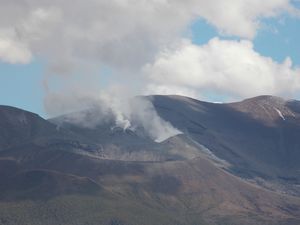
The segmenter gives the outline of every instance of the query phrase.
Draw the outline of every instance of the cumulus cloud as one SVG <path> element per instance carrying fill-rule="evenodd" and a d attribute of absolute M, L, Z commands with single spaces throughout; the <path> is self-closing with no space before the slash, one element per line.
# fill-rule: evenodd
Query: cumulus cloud
<path fill-rule="evenodd" d="M 267 0 L 263 1 L 259 0 L 229 0 L 225 1 L 219 0 L 212 0 L 210 1 L 202 1 L 202 5 L 198 9 L 198 13 L 210 23 L 216 27 L 225 34 L 239 36 L 245 38 L 252 39 L 255 35 L 261 24 L 260 20 L 263 18 L 268 18 L 277 16 L 284 12 L 287 12 L 293 15 L 299 15 L 299 11 L 294 7 L 291 4 L 289 0 Z"/>
<path fill-rule="evenodd" d="M 239 41 L 227 40 L 221 40 L 215 37 L 206 44 L 202 46 L 194 45 L 188 40 L 183 40 L 180 45 L 173 49 L 169 49 L 161 52 L 157 57 L 154 63 L 145 66 L 144 71 L 149 81 L 149 87 L 150 91 L 155 91 L 155 86 L 159 90 L 164 86 L 166 91 L 170 87 L 181 87 L 177 90 L 185 90 L 194 91 L 191 93 L 196 93 L 203 94 L 208 91 L 212 91 L 223 96 L 236 99 L 247 97 L 252 97 L 257 95 L 268 94 L 284 96 L 294 96 L 300 89 L 300 69 L 292 67 L 292 62 L 290 58 L 281 63 L 276 62 L 270 58 L 262 56 L 255 51 L 251 42 L 246 40 Z M 190 95 L 186 91 L 185 95 Z"/>
<path fill-rule="evenodd" d="M 4 38 L 0 38 L 0 60 L 7 63 L 16 64 L 26 64 L 30 62 L 32 58 L 32 56 L 31 51 L 27 48 L 29 47 L 12 39 Z"/>
<path fill-rule="evenodd" d="M 172 82 L 169 83 L 166 79 L 165 82 L 156 82 L 149 76 L 151 72 L 149 70 L 149 65 L 148 65 L 145 70 L 146 77 L 148 77 L 149 81 L 149 82 L 144 90 L 143 94 L 148 95 L 175 95 L 188 96 L 197 99 L 201 99 L 202 96 L 200 94 L 197 90 L 187 86 L 180 84 L 172 84 Z"/>
<path fill-rule="evenodd" d="M 109 1 L 101 0 L 29 0 L 25 1 L 7 0 L 0 0 L 1 5 L 0 12 L 0 61 L 12 63 L 29 63 L 34 57 L 41 58 L 47 63 L 50 74 L 69 74 L 76 73 L 83 64 L 86 68 L 95 67 L 95 71 L 102 67 L 109 67 L 117 74 L 117 78 L 135 74 L 135 79 L 142 79 L 138 75 L 145 64 L 152 62 L 156 55 L 164 49 L 171 47 L 181 39 L 184 32 L 191 23 L 198 18 L 203 18 L 216 27 L 223 34 L 235 35 L 246 38 L 253 38 L 260 25 L 260 19 L 268 17 L 274 17 L 286 12 L 294 15 L 300 13 L 289 0 L 230 0 L 226 1 L 220 0 L 188 0 L 184 1 L 178 0 L 169 1 L 163 0 L 113 0 Z M 159 88 L 165 93 L 172 88 L 163 85 Z M 178 87 L 172 87 L 180 93 L 186 92 L 187 90 L 178 91 Z M 83 70 L 86 76 L 90 71 Z"/>
<path fill-rule="evenodd" d="M 0 17 L 0 26 L 1 60 L 12 63 L 22 63 L 29 62 L 32 56 L 42 57 L 49 62 L 51 68 L 72 69 L 72 65 L 77 64 L 82 61 L 94 62 L 98 65 L 105 64 L 123 70 L 137 68 L 149 61 L 163 47 L 177 40 L 190 23 L 197 18 L 204 18 L 211 24 L 218 28 L 221 33 L 248 38 L 253 38 L 260 25 L 260 18 L 277 16 L 284 12 L 297 14 L 298 10 L 293 7 L 289 0 L 230 0 L 226 1 L 220 0 L 188 0 L 184 1 L 178 0 L 169 1 L 163 0 L 113 0 L 109 1 L 103 0 L 29 0 L 25 1 L 7 0 L 1 0 Z"/>

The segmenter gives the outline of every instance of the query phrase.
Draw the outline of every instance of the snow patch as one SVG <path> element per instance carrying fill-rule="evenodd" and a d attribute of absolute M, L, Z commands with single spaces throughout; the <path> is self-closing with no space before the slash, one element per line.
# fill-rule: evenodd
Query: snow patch
<path fill-rule="evenodd" d="M 274 108 L 282 119 L 285 120 L 286 120 L 283 114 L 279 109 L 275 108 Z"/>

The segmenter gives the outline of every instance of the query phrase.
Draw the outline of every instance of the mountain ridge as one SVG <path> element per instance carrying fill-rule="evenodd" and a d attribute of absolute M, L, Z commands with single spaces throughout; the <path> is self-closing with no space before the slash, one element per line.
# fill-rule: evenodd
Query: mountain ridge
<path fill-rule="evenodd" d="M 270 101 L 268 96 L 243 101 L 238 103 L 220 104 L 204 102 L 180 96 L 149 96 L 143 98 L 150 99 L 158 115 L 183 133 L 158 143 L 146 136 L 141 128 L 134 130 L 112 129 L 113 121 L 107 121 L 91 127 L 82 127 L 67 121 L 57 124 L 54 119 L 46 120 L 15 108 L 20 115 L 25 112 L 26 118 L 35 118 L 24 127 L 16 115 L 10 114 L 12 123 L 0 116 L 0 129 L 9 130 L 15 127 L 20 130 L 20 135 L 7 144 L 5 135 L 15 136 L 14 131 L 0 133 L 0 159 L 0 190 L 5 195 L 0 196 L 0 224 L 10 225 L 19 224 L 79 224 L 85 224 L 121 225 L 142 224 L 148 225 L 161 224 L 200 225 L 239 224 L 254 225 L 276 224 L 295 225 L 300 224 L 300 174 L 298 173 L 300 157 L 298 136 L 300 131 L 297 108 L 298 102 L 271 99 L 270 112 L 258 117 L 249 114 L 249 110 L 265 112 L 258 103 Z M 279 107 L 283 101 L 286 108 L 294 113 L 296 117 L 289 118 L 286 111 Z M 38 211 L 30 220 L 26 207 Z M 281 117 L 274 107 L 281 111 L 286 120 Z M 27 191 L 22 193 L 20 189 L 24 184 Z M 0 105 L 0 115 L 5 110 Z M 18 220 L 22 216 L 28 219 Z"/>

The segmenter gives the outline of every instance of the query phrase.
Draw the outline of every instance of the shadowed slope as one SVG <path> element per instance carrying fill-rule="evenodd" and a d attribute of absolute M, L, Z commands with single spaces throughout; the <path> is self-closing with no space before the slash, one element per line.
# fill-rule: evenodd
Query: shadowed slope
<path fill-rule="evenodd" d="M 204 145 L 216 155 L 232 164 L 231 170 L 240 176 L 252 178 L 257 176 L 272 179 L 290 178 L 296 181 L 300 179 L 300 138 L 300 122 L 299 124 L 300 114 L 294 109 L 299 107 L 298 101 L 285 101 L 279 98 L 268 96 L 263 96 L 246 100 L 242 102 L 229 104 L 216 104 L 203 102 L 188 98 L 177 96 L 153 96 L 153 103 L 161 116 L 196 141 Z"/>

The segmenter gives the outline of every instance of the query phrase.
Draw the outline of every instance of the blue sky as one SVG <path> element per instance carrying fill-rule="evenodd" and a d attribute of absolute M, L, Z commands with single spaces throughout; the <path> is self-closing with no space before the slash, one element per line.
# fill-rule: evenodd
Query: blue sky
<path fill-rule="evenodd" d="M 31 63 L 23 65 L 17 64 L 11 64 L 3 62 L 0 63 L 0 104 L 13 106 L 34 112 L 46 117 L 43 100 L 44 100 L 45 92 L 43 85 L 43 81 L 46 69 L 46 65 L 36 58 Z M 261 20 L 261 27 L 253 40 L 255 50 L 261 55 L 270 57 L 274 60 L 281 63 L 286 57 L 290 57 L 292 59 L 294 68 L 300 66 L 300 46 L 299 42 L 300 38 L 300 19 L 289 15 L 282 15 L 284 16 L 274 18 Z M 220 37 L 220 39 L 239 40 L 240 38 L 236 36 L 223 36 L 219 34 L 218 30 L 203 19 L 199 19 L 190 26 L 192 37 L 192 42 L 197 45 L 201 45 L 205 44 L 211 39 L 215 37 Z M 299 7 L 299 2 L 294 3 Z"/>
<path fill-rule="evenodd" d="M 33 62 L 27 65 L 16 65 L 5 63 L 0 63 L 0 82 L 1 86 L 0 91 L 0 105 L 8 105 L 20 108 L 37 113 L 41 115 L 45 115 L 43 104 L 44 93 L 43 86 L 44 65 L 39 62 Z"/>
<path fill-rule="evenodd" d="M 300 21 L 298 18 L 287 16 L 279 18 L 266 19 L 262 21 L 261 29 L 259 30 L 257 35 L 254 40 L 254 46 L 256 51 L 265 56 L 271 57 L 275 60 L 281 62 L 287 57 L 291 58 L 295 65 L 300 65 L 300 46 L 299 42 L 300 38 Z M 198 20 L 193 23 L 191 27 L 193 35 L 193 43 L 201 45 L 207 43 L 211 39 L 219 35 L 217 29 L 207 23 L 203 20 Z M 221 36 L 222 38 L 227 39 L 239 39 L 238 37 L 230 36 Z"/>

